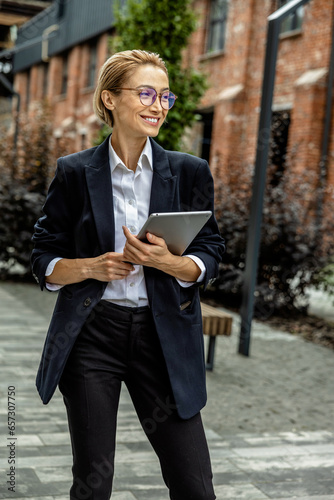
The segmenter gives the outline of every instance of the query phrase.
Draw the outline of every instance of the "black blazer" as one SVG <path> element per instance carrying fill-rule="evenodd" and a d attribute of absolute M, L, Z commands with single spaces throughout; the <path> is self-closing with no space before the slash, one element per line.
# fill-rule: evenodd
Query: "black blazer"
<path fill-rule="evenodd" d="M 36 223 L 33 238 L 35 245 L 32 255 L 33 274 L 43 290 L 45 283 L 45 272 L 48 264 L 54 257 L 73 258 L 94 257 L 109 251 L 114 251 L 114 231 L 122 229 L 114 227 L 112 187 L 108 151 L 108 139 L 99 146 L 58 159 L 56 175 L 51 184 L 43 210 L 44 214 Z M 202 325 L 198 285 L 183 289 L 173 277 L 148 266 L 144 270 L 149 302 L 167 366 L 174 396 L 180 417 L 186 419 L 194 415 L 205 405 L 206 397 Z M 101 298 L 108 283 L 90 279 L 82 282 L 65 286 L 60 290 L 47 335 L 36 381 L 39 393 L 44 403 L 48 403 L 55 391 L 71 349 L 85 321 L 89 321 L 95 313 L 94 308 Z M 151 140 L 153 152 L 153 177 L 149 212 L 162 212 L 196 210 L 213 210 L 213 181 L 207 162 L 191 155 L 166 151 Z M 224 244 L 213 215 L 189 247 L 187 253 L 197 255 L 206 265 L 204 288 L 215 278 L 224 248 Z M 181 311 L 179 305 L 191 300 L 190 306 Z"/>

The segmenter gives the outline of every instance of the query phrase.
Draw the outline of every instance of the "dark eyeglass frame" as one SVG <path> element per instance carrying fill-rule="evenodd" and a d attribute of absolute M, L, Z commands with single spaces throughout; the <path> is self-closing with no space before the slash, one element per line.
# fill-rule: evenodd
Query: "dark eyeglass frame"
<path fill-rule="evenodd" d="M 113 87 L 110 91 L 115 90 L 127 90 L 136 91 L 138 94 L 141 104 L 146 107 L 151 105 L 155 102 L 157 97 L 159 96 L 160 100 L 161 107 L 166 110 L 170 110 L 174 105 L 177 98 L 177 96 L 173 93 L 171 91 L 167 90 L 161 93 L 159 93 L 154 89 L 150 87 L 144 87 L 140 89 L 136 88 Z M 156 97 L 152 96 L 152 102 L 149 104 L 142 103 L 141 94 L 148 90 L 155 92 L 155 96 Z M 168 96 L 172 95 L 174 99 L 174 100 L 173 104 L 169 107 L 166 108 L 163 104 L 162 99 L 163 94 L 168 94 Z M 169 102 L 169 98 L 167 98 L 168 103 Z"/>

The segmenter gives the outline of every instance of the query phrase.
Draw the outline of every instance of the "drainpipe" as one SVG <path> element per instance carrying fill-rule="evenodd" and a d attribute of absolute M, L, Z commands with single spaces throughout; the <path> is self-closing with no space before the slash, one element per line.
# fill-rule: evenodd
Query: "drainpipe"
<path fill-rule="evenodd" d="M 331 133 L 333 98 L 334 70 L 334 7 L 333 5 L 332 14 L 332 32 L 331 51 L 330 55 L 328 76 L 326 100 L 325 105 L 325 114 L 323 134 L 322 142 L 321 157 L 319 165 L 319 190 L 317 203 L 316 222 L 316 229 L 318 238 L 318 242 L 321 238 L 321 227 L 323 212 L 325 192 L 324 192 L 326 185 L 328 165 L 328 157 Z"/>
<path fill-rule="evenodd" d="M 49 40 L 49 34 L 59 29 L 59 24 L 55 24 L 48 27 L 43 31 L 42 38 L 41 57 L 43 62 L 49 62 L 48 50 Z"/>

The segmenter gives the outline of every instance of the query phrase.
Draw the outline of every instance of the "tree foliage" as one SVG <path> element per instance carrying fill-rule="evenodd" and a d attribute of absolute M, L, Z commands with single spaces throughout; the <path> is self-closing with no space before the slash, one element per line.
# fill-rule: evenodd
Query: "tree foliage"
<path fill-rule="evenodd" d="M 288 315 L 307 312 L 309 302 L 308 291 L 309 286 L 322 287 L 333 293 L 333 283 L 328 278 L 332 273 L 333 267 L 329 265 L 333 260 L 333 251 L 330 241 L 325 235 L 332 235 L 334 230 L 333 214 L 334 208 L 334 193 L 326 192 L 326 212 L 319 226 L 313 203 L 317 196 L 312 173 L 305 174 L 303 179 L 292 171 L 285 173 L 275 185 L 271 185 L 272 169 L 269 168 L 268 183 L 265 194 L 257 282 L 255 294 L 255 316 L 264 319 L 272 315 Z M 220 229 L 227 242 L 227 250 L 220 268 L 219 276 L 212 288 L 213 298 L 228 307 L 239 308 L 241 304 L 244 278 L 248 223 L 250 207 L 252 179 L 249 170 L 237 173 L 234 168 L 234 173 L 238 176 L 239 190 L 235 190 L 235 183 L 229 178 L 216 181 L 216 215 Z"/>
<path fill-rule="evenodd" d="M 166 63 L 168 70 L 171 90 L 178 96 L 176 103 L 169 112 L 167 121 L 160 130 L 157 140 L 165 149 L 178 150 L 182 148 L 182 136 L 186 127 L 190 127 L 196 119 L 196 111 L 200 99 L 206 89 L 206 77 L 201 73 L 190 67 L 185 67 L 183 63 L 183 50 L 186 46 L 190 36 L 196 28 L 197 18 L 189 0 L 175 0 L 171 2 L 157 2 L 153 0 L 129 0 L 122 8 L 119 3 L 116 12 L 116 36 L 111 38 L 111 47 L 113 52 L 135 49 L 140 49 L 158 53 Z"/>
<path fill-rule="evenodd" d="M 30 262 L 30 257 L 33 246 L 31 239 L 35 222 L 42 214 L 42 208 L 50 178 L 50 174 L 53 174 L 57 155 L 67 152 L 67 144 L 63 143 L 56 150 L 52 130 L 52 123 L 50 119 L 50 110 L 47 104 L 43 103 L 35 112 L 34 118 L 21 115 L 19 122 L 19 134 L 17 144 L 14 145 L 12 136 L 8 135 L 8 131 L 0 129 L 0 173 L 1 177 L 0 190 L 0 279 L 12 278 L 31 279 Z"/>

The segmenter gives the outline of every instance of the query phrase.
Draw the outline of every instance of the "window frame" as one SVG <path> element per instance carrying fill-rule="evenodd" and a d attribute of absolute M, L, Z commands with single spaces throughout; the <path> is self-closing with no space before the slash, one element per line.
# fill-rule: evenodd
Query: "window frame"
<path fill-rule="evenodd" d="M 61 81 L 60 94 L 61 96 L 65 96 L 67 95 L 68 85 L 68 77 L 69 63 L 68 65 L 69 59 L 69 53 L 67 52 L 63 54 L 62 61 L 62 68 Z"/>
<path fill-rule="evenodd" d="M 96 40 L 89 44 L 89 57 L 86 78 L 86 88 L 91 88 L 95 87 L 96 74 L 97 64 L 97 57 L 98 53 L 97 48 L 97 40 Z"/>
<path fill-rule="evenodd" d="M 206 45 L 206 49 L 205 51 L 208 56 L 224 52 L 226 45 L 226 41 L 227 25 L 229 5 L 229 0 L 211 0 L 209 10 L 210 8 L 210 12 L 208 18 L 207 36 Z M 218 15 L 214 12 L 218 6 L 221 1 L 224 11 Z M 218 48 L 216 39 L 217 28 L 218 30 Z"/>
<path fill-rule="evenodd" d="M 280 36 L 283 37 L 295 34 L 298 34 L 302 32 L 302 28 L 304 17 L 304 6 L 301 6 L 288 16 L 281 22 L 280 31 Z M 277 0 L 277 5 L 279 9 L 291 1 L 292 0 Z"/>
<path fill-rule="evenodd" d="M 43 63 L 42 64 L 42 97 L 45 98 L 48 96 L 49 78 L 49 62 L 45 62 Z"/>
<path fill-rule="evenodd" d="M 25 103 L 26 111 L 30 110 L 29 109 L 31 98 L 31 68 L 29 68 L 26 73 L 27 76 L 26 81 L 25 98 L 26 102 Z"/>

